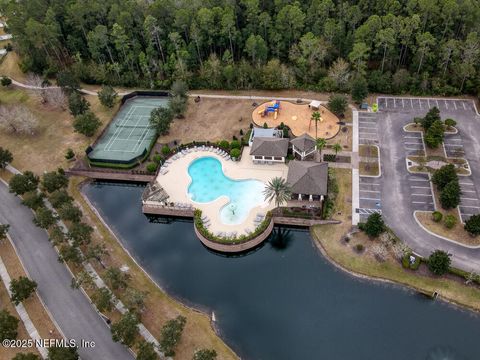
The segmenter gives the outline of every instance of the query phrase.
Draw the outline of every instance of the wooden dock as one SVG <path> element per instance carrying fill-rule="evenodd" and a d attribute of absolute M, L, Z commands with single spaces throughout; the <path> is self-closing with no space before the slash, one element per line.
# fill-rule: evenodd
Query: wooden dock
<path fill-rule="evenodd" d="M 88 177 L 88 178 L 105 180 L 122 181 L 127 181 L 149 183 L 155 179 L 155 175 L 143 174 L 136 173 L 129 171 L 117 171 L 113 170 L 93 169 L 79 169 L 73 168 L 65 171 L 67 175 Z"/>

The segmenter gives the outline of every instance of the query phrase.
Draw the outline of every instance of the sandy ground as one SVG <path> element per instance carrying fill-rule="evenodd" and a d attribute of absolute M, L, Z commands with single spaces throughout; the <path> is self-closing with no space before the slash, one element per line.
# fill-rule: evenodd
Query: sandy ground
<path fill-rule="evenodd" d="M 318 131 L 316 134 L 315 126 L 315 122 L 310 120 L 314 110 L 307 105 L 300 105 L 285 101 L 280 101 L 280 107 L 277 118 L 275 120 L 273 112 L 263 116 L 263 111 L 265 107 L 273 104 L 271 101 L 260 105 L 252 112 L 253 121 L 259 126 L 263 126 L 265 122 L 270 127 L 278 127 L 282 122 L 289 127 L 294 135 L 297 136 L 307 133 L 315 138 L 324 138 L 328 139 L 333 137 L 338 133 L 340 126 L 336 123 L 340 120 L 336 116 L 323 106 L 320 106 L 321 120 L 318 124 Z"/>
<path fill-rule="evenodd" d="M 284 164 L 265 165 L 253 164 L 249 154 L 250 148 L 245 146 L 240 162 L 226 161 L 215 153 L 206 151 L 192 152 L 168 165 L 169 170 L 167 174 L 158 176 L 157 181 L 165 190 L 170 196 L 168 201 L 186 203 L 192 204 L 196 208 L 201 209 L 203 214 L 209 217 L 212 223 L 209 231 L 216 232 L 221 231 L 228 232 L 237 231 L 240 236 L 246 229 L 255 230 L 254 219 L 259 212 L 265 213 L 275 207 L 274 203 L 265 203 L 261 206 L 256 207 L 251 209 L 248 216 L 241 224 L 235 225 L 228 225 L 221 222 L 220 215 L 220 211 L 223 206 L 229 202 L 227 197 L 223 196 L 210 203 L 198 203 L 191 200 L 187 194 L 187 190 L 191 180 L 188 174 L 188 166 L 196 159 L 206 156 L 217 158 L 221 161 L 225 175 L 233 179 L 256 179 L 266 183 L 274 177 L 287 177 L 288 167 Z"/>
<path fill-rule="evenodd" d="M 224 139 L 230 141 L 234 135 L 239 138 L 241 128 L 245 134 L 251 122 L 252 101 L 246 100 L 212 99 L 203 98 L 200 102 L 196 103 L 191 99 L 189 99 L 187 112 L 184 119 L 175 119 L 172 124 L 168 135 L 159 137 L 158 143 L 168 143 L 174 140 L 185 143 L 193 141 L 216 141 Z"/>

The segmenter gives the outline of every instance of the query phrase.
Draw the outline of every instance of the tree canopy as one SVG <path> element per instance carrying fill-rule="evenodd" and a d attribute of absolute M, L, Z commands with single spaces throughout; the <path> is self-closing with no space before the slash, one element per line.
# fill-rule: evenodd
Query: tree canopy
<path fill-rule="evenodd" d="M 22 70 L 57 76 L 57 83 L 68 92 L 78 89 L 79 80 L 86 83 L 145 87 L 168 88 L 175 79 L 183 80 L 192 88 L 265 88 L 306 87 L 322 91 L 348 91 L 356 75 L 364 75 L 370 92 L 385 92 L 421 94 L 454 94 L 464 92 L 477 94 L 480 87 L 478 79 L 480 44 L 477 20 L 480 14 L 480 4 L 476 1 L 444 0 L 437 2 L 429 0 L 400 3 L 376 0 L 337 2 L 329 0 L 279 1 L 176 1 L 172 0 L 128 1 L 109 0 L 19 1 L 1 2 L 0 11 L 6 16 L 17 49 L 22 56 Z"/>

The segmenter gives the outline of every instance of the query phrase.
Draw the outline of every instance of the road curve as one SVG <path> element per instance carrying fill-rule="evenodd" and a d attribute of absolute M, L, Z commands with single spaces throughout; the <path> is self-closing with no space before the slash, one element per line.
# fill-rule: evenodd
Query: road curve
<path fill-rule="evenodd" d="M 35 226 L 32 222 L 33 214 L 28 208 L 22 205 L 19 198 L 9 193 L 8 188 L 4 183 L 0 181 L 0 223 L 10 223 L 9 233 L 21 259 L 30 275 L 38 284 L 38 293 L 67 338 L 77 339 L 77 343 L 81 340 L 93 340 L 96 344 L 94 348 L 80 348 L 79 353 L 82 360 L 132 360 L 133 356 L 126 347 L 112 340 L 109 328 L 90 303 L 87 297 L 79 290 L 73 290 L 70 286 L 72 276 L 64 264 L 58 262 L 56 252 L 52 247 L 45 231 Z"/>

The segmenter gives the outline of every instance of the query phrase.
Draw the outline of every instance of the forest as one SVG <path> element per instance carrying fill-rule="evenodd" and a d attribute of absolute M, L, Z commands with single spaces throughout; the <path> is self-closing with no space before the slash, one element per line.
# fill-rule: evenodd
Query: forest
<path fill-rule="evenodd" d="M 324 91 L 348 92 L 356 84 L 367 84 L 369 92 L 450 95 L 465 93 L 478 95 L 480 91 L 480 2 L 476 0 L 312 0 L 299 1 L 278 0 L 0 0 L 0 10 L 7 20 L 8 30 L 13 34 L 15 50 L 21 55 L 21 68 L 50 79 L 66 71 L 85 83 L 160 88 L 168 88 L 175 79 L 183 79 L 192 88 L 233 89 L 281 89 L 294 88 Z"/>

